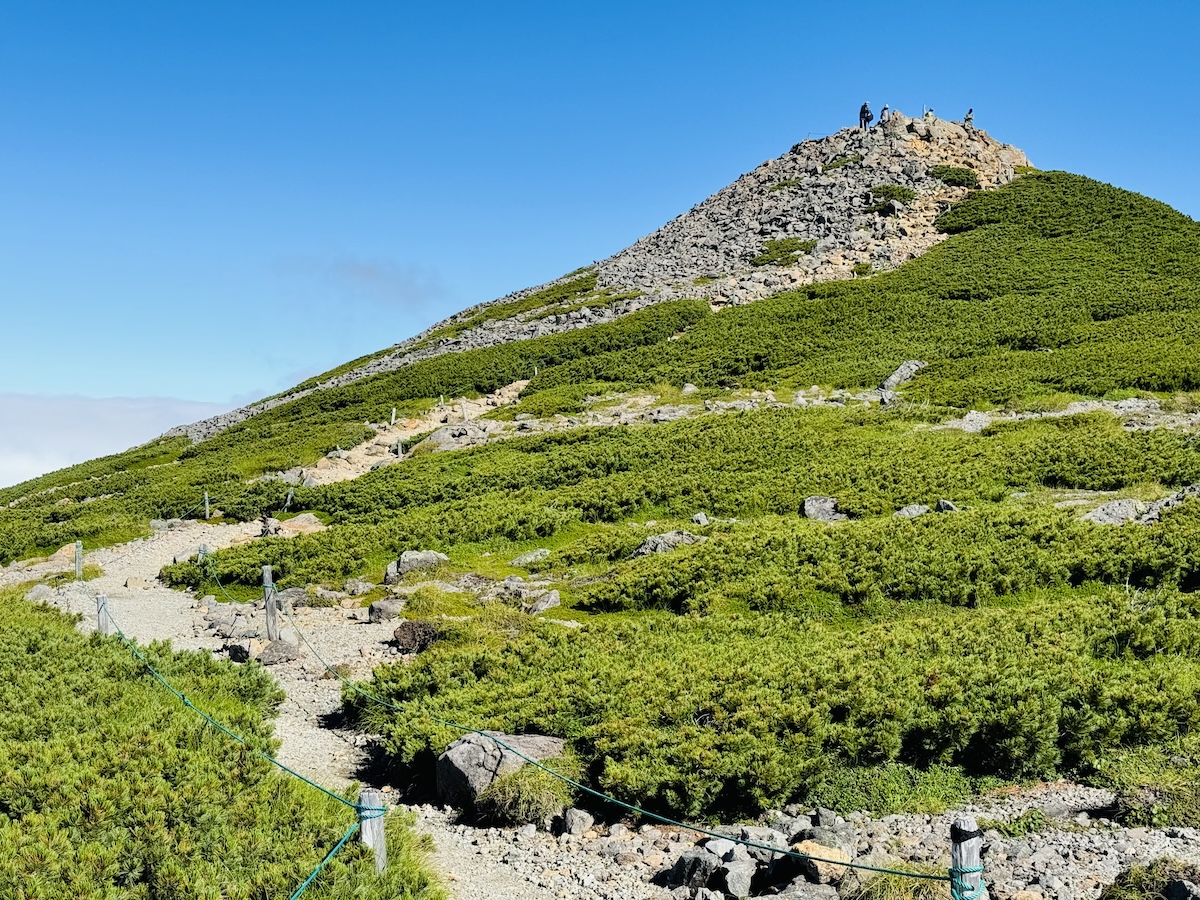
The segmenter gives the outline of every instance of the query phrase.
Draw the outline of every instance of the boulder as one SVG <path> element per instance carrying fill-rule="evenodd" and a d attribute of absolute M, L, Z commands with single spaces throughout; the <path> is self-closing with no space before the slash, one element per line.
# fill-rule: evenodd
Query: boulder
<path fill-rule="evenodd" d="M 405 599 L 394 599 L 388 598 L 375 601 L 371 603 L 368 612 L 368 619 L 370 623 L 377 624 L 398 618 L 404 609 L 406 604 Z"/>
<path fill-rule="evenodd" d="M 939 513 L 956 512 L 960 509 L 957 505 L 950 501 L 945 499 L 939 499 L 935 505 L 934 510 Z"/>
<path fill-rule="evenodd" d="M 682 387 L 681 392 L 683 395 L 688 396 L 698 393 L 700 389 L 695 385 L 691 383 L 685 383 Z"/>
<path fill-rule="evenodd" d="M 509 562 L 515 567 L 527 568 L 545 560 L 551 555 L 549 549 L 539 548 L 520 555 Z"/>
<path fill-rule="evenodd" d="M 576 836 L 581 835 L 591 829 L 594 823 L 594 817 L 585 811 L 573 807 L 567 809 L 564 813 L 564 825 L 566 833 Z"/>
<path fill-rule="evenodd" d="M 1120 525 L 1137 519 L 1148 511 L 1149 505 L 1134 499 L 1125 498 L 1107 502 L 1085 514 L 1083 520 L 1102 525 Z"/>
<path fill-rule="evenodd" d="M 328 527 L 313 514 L 309 513 L 303 513 L 289 519 L 281 521 L 274 528 L 274 533 L 279 533 L 287 535 L 295 535 L 316 533 L 324 530 Z"/>
<path fill-rule="evenodd" d="M 670 885 L 684 887 L 694 891 L 704 888 L 721 863 L 720 858 L 703 848 L 693 848 L 680 855 L 668 873 L 667 880 Z"/>
<path fill-rule="evenodd" d="M 849 517 L 838 511 L 838 502 L 836 498 L 823 496 L 809 496 L 803 501 L 802 512 L 804 517 L 812 520 L 829 522 L 845 520 Z"/>
<path fill-rule="evenodd" d="M 128 589 L 146 590 L 152 586 L 145 580 L 137 577 L 129 577 L 126 581 L 124 586 Z"/>
<path fill-rule="evenodd" d="M 910 504 L 893 513 L 895 518 L 914 518 L 930 513 L 930 507 L 922 504 Z"/>
<path fill-rule="evenodd" d="M 344 584 L 344 592 L 350 596 L 355 597 L 364 595 L 375 588 L 374 584 L 358 579 L 348 579 Z"/>
<path fill-rule="evenodd" d="M 405 620 L 399 624 L 392 634 L 398 650 L 402 653 L 419 653 L 429 648 L 436 640 L 438 636 L 437 628 L 432 623 L 415 620 Z"/>
<path fill-rule="evenodd" d="M 751 895 L 751 885 L 757 872 L 757 864 L 752 860 L 736 860 L 722 863 L 717 872 L 717 881 L 723 888 L 726 894 L 736 898 L 745 898 Z"/>
<path fill-rule="evenodd" d="M 259 661 L 265 666 L 275 665 L 298 659 L 299 653 L 297 646 L 287 641 L 280 639 L 268 643 L 259 656 Z"/>
<path fill-rule="evenodd" d="M 1163 891 L 1163 896 L 1168 900 L 1200 900 L 1200 887 L 1191 881 L 1180 879 L 1174 879 L 1167 882 Z"/>
<path fill-rule="evenodd" d="M 691 519 L 692 524 L 702 527 L 707 526 L 710 522 L 709 517 L 703 512 L 697 512 Z"/>
<path fill-rule="evenodd" d="M 900 385 L 912 379 L 919 371 L 927 366 L 926 362 L 914 360 L 910 360 L 903 363 L 879 385 L 879 390 L 884 391 L 893 391 Z"/>
<path fill-rule="evenodd" d="M 397 572 L 401 575 L 414 571 L 418 571 L 436 568 L 442 564 L 449 561 L 449 557 L 442 553 L 430 550 L 420 550 L 416 551 L 405 551 L 401 554 L 397 563 Z"/>
<path fill-rule="evenodd" d="M 799 861 L 802 873 L 812 882 L 823 884 L 834 884 L 841 879 L 847 870 L 844 864 L 851 861 L 850 854 L 841 849 L 824 845 L 812 840 L 806 840 L 793 845 L 792 850 L 809 858 Z"/>
<path fill-rule="evenodd" d="M 680 530 L 676 530 L 662 534 L 651 536 L 643 541 L 633 552 L 629 558 L 633 559 L 652 554 L 671 551 L 679 547 L 703 542 L 708 539 Z"/>
<path fill-rule="evenodd" d="M 536 597 L 533 602 L 527 608 L 527 612 L 532 615 L 536 615 L 561 605 L 561 598 L 558 590 L 551 590 L 543 593 Z"/>
<path fill-rule="evenodd" d="M 779 896 L 784 896 L 798 900 L 838 900 L 839 896 L 838 890 L 830 884 L 810 883 L 803 874 L 791 882 L 779 892 Z"/>
<path fill-rule="evenodd" d="M 277 603 L 281 606 L 289 606 L 293 608 L 301 608 L 308 605 L 308 595 L 306 589 L 301 587 L 292 587 L 276 593 L 276 597 Z"/>
<path fill-rule="evenodd" d="M 187 561 L 192 558 L 198 556 L 200 548 L 198 547 L 193 547 L 175 554 L 172 558 L 172 563 L 176 564 Z"/>
<path fill-rule="evenodd" d="M 756 826 L 741 826 L 739 837 L 743 840 L 764 846 L 776 847 L 781 851 L 785 851 L 789 845 L 787 836 L 773 829 Z M 769 864 L 781 855 L 759 847 L 747 847 L 749 856 L 760 863 Z"/>
<path fill-rule="evenodd" d="M 472 809 L 479 795 L 497 779 L 517 771 L 525 764 L 525 760 L 481 734 L 471 733 L 453 742 L 436 761 L 436 777 L 438 795 L 443 802 L 463 809 Z M 508 735 L 497 732 L 485 732 L 500 740 L 525 756 L 539 761 L 561 755 L 565 744 L 563 739 L 537 735 Z"/>

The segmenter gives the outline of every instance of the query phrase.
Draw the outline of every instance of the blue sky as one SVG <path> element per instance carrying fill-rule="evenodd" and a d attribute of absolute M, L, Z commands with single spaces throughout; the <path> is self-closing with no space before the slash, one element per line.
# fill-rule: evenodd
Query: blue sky
<path fill-rule="evenodd" d="M 798 140 L 852 124 L 863 99 L 912 113 L 926 105 L 953 119 L 974 106 L 976 125 L 1025 150 L 1038 167 L 1068 169 L 1156 197 L 1200 217 L 1195 86 L 1200 83 L 1194 40 L 1200 15 L 1189 4 L 721 3 L 714 2 L 439 4 L 363 2 L 51 3 L 6 0 L 0 11 L 0 484 L 141 441 L 196 412 L 256 399 L 363 353 L 385 347 L 466 306 L 545 280 L 613 253 Z M 81 397 L 92 402 L 100 424 L 56 456 L 39 448 L 40 423 L 77 414 Z M 163 424 L 130 406 L 111 398 L 151 398 Z"/>

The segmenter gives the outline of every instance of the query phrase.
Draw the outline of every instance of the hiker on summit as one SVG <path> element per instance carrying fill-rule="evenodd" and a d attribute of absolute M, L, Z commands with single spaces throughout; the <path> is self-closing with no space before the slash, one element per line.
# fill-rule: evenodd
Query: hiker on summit
<path fill-rule="evenodd" d="M 868 102 L 864 102 L 861 107 L 859 114 L 860 128 L 863 130 L 867 130 L 874 117 L 869 107 Z"/>
<path fill-rule="evenodd" d="M 967 112 L 964 117 L 964 125 L 969 129 L 973 129 L 973 108 L 969 108 Z"/>
<path fill-rule="evenodd" d="M 885 103 L 881 109 L 879 117 L 879 123 L 882 125 L 886 123 L 890 115 L 890 107 Z"/>

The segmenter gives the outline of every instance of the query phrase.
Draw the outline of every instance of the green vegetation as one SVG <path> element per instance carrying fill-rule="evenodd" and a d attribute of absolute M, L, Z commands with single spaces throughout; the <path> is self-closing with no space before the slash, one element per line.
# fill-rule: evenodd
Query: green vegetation
<path fill-rule="evenodd" d="M 794 265 L 798 260 L 800 255 L 811 252 L 816 246 L 817 240 L 804 240 L 794 237 L 764 241 L 764 252 L 751 260 L 752 265 L 757 266 L 773 265 L 778 266 L 787 266 Z"/>
<path fill-rule="evenodd" d="M 1119 874 L 1115 882 L 1105 887 L 1100 895 L 1100 900 L 1166 900 L 1166 888 L 1169 881 L 1200 881 L 1200 869 L 1193 865 L 1166 858 L 1159 858 L 1146 865 L 1135 865 Z"/>
<path fill-rule="evenodd" d="M 774 192 L 788 189 L 802 185 L 804 180 L 800 179 L 783 179 L 770 187 L 768 192 Z"/>
<path fill-rule="evenodd" d="M 509 826 L 531 823 L 540 825 L 570 806 L 574 800 L 573 791 L 566 783 L 543 770 L 533 766 L 525 766 L 515 772 L 500 778 L 485 790 L 476 801 L 476 813 L 482 821 L 496 825 Z M 571 755 L 545 760 L 543 764 L 552 771 L 573 779 L 580 775 L 577 761 Z"/>
<path fill-rule="evenodd" d="M 354 821 L 354 811 L 277 770 L 256 754 L 213 729 L 154 681 L 120 641 L 77 634 L 72 617 L 19 600 L 20 589 L 0 590 L 0 891 L 6 897 L 248 898 L 287 896 L 304 880 Z M 145 651 L 155 665 L 197 705 L 248 738 L 254 750 L 271 751 L 274 746 L 267 721 L 282 696 L 262 669 L 215 662 L 208 653 L 172 653 L 165 645 L 154 645 Z M 390 864 L 387 876 L 377 879 L 369 852 L 356 842 L 344 847 L 307 894 L 314 898 L 356 897 L 437 900 L 441 897 L 422 861 L 422 844 L 401 816 L 389 819 Z"/>
<path fill-rule="evenodd" d="M 862 156 L 858 154 L 850 154 L 846 155 L 839 155 L 823 166 L 822 171 L 825 173 L 836 170 L 844 166 L 849 165 L 856 164 L 862 161 Z"/>
<path fill-rule="evenodd" d="M 979 185 L 977 173 L 973 169 L 946 165 L 937 165 L 930 168 L 929 174 L 950 186 L 957 186 L 977 189 Z"/>
<path fill-rule="evenodd" d="M 854 265 L 852 269 L 852 272 L 855 277 L 863 277 L 871 275 L 873 271 L 873 266 L 867 262 L 861 262 Z"/>
<path fill-rule="evenodd" d="M 909 202 L 916 198 L 916 193 L 913 189 L 906 186 L 889 184 L 875 186 L 871 188 L 871 195 L 881 200 L 894 200 L 902 202 Z"/>
<path fill-rule="evenodd" d="M 1038 809 L 1030 809 L 1014 819 L 1006 821 L 983 818 L 978 819 L 978 827 L 982 830 L 995 830 L 1005 837 L 1019 837 L 1038 832 L 1046 828 L 1048 824 L 1048 820 L 1044 812 Z"/>

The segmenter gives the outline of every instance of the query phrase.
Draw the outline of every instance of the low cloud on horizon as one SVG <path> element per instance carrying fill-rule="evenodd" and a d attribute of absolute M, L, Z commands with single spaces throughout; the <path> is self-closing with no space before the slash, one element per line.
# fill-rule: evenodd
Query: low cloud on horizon
<path fill-rule="evenodd" d="M 143 444 L 175 426 L 192 422 L 233 408 L 233 404 L 200 402 L 173 398 L 147 397 L 92 398 L 73 395 L 35 395 L 0 392 L 0 487 L 10 486 L 51 471 Z"/>

